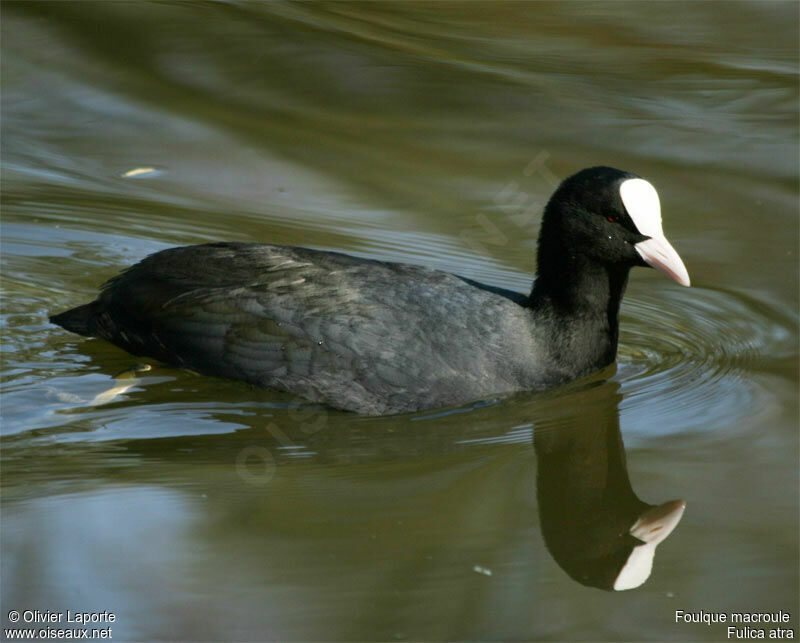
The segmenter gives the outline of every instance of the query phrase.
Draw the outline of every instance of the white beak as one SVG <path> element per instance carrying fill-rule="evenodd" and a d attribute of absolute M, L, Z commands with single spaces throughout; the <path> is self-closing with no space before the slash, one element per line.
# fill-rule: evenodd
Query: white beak
<path fill-rule="evenodd" d="M 657 235 L 638 243 L 634 246 L 638 253 L 647 264 L 658 270 L 683 286 L 690 286 L 690 279 L 687 271 L 679 255 L 663 235 Z"/>

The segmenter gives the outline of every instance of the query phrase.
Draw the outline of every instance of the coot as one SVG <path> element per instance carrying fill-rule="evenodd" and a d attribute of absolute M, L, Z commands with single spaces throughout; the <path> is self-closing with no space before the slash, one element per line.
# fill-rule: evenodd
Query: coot
<path fill-rule="evenodd" d="M 523 390 L 538 391 L 555 387 L 608 365 L 615 359 L 618 339 L 618 311 L 631 266 L 651 265 L 684 286 L 690 285 L 684 263 L 663 235 L 658 194 L 651 184 L 634 174 L 607 167 L 593 167 L 574 174 L 558 187 L 545 208 L 538 245 L 538 275 L 529 296 L 420 266 L 363 259 L 334 252 L 256 243 L 214 243 L 169 249 L 153 254 L 106 283 L 98 300 L 51 317 L 51 321 L 73 332 L 105 339 L 133 354 L 155 358 L 165 363 L 295 394 L 340 409 L 376 416 L 453 405 Z"/>

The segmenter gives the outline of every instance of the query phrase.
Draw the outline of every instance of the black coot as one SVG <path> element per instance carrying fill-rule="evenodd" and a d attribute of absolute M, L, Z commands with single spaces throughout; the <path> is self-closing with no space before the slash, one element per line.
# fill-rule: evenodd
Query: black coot
<path fill-rule="evenodd" d="M 545 208 L 538 245 L 538 274 L 530 297 L 415 265 L 366 260 L 338 253 L 264 244 L 218 243 L 175 248 L 155 253 L 106 283 L 98 300 L 52 317 L 51 321 L 75 333 L 104 338 L 132 353 L 208 374 L 232 378 L 288 392 L 341 409 L 372 415 L 407 412 L 468 402 L 515 391 L 552 388 L 606 366 L 615 359 L 618 337 L 618 311 L 630 267 L 651 265 L 687 287 L 690 279 L 680 258 L 663 235 L 658 196 L 651 184 L 635 175 L 605 166 L 580 171 L 560 184 Z"/>

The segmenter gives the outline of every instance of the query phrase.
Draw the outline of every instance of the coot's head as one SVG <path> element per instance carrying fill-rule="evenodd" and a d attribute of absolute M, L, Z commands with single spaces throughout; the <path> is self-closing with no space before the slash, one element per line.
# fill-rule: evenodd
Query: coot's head
<path fill-rule="evenodd" d="M 539 240 L 538 261 L 540 275 L 563 279 L 565 274 L 547 274 L 574 270 L 585 262 L 626 269 L 633 266 L 652 266 L 683 286 L 690 286 L 690 281 L 684 263 L 663 234 L 658 194 L 651 184 L 635 174 L 608 167 L 599 166 L 582 170 L 563 181 L 552 196 L 545 209 Z"/>

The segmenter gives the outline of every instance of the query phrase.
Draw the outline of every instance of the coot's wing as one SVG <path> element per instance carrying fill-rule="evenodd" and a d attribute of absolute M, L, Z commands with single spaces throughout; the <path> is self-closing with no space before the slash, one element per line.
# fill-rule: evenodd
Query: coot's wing
<path fill-rule="evenodd" d="M 371 408 L 372 402 L 391 405 L 412 390 L 423 396 L 430 381 L 458 371 L 434 345 L 450 340 L 445 313 L 437 316 L 435 304 L 443 281 L 452 286 L 469 288 L 455 277 L 423 268 L 356 259 L 345 255 L 259 244 L 212 244 L 167 250 L 149 257 L 110 281 L 94 306 L 94 332 L 135 354 L 153 356 L 165 362 L 285 390 L 361 412 L 385 412 L 385 408 Z M 410 345 L 428 357 L 424 365 L 405 353 Z"/>

